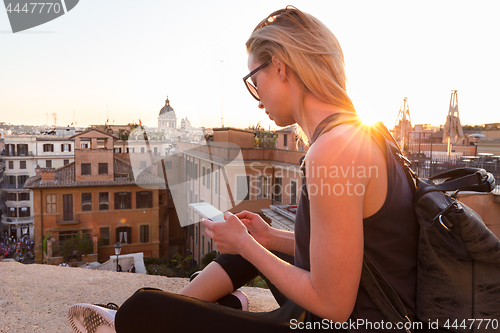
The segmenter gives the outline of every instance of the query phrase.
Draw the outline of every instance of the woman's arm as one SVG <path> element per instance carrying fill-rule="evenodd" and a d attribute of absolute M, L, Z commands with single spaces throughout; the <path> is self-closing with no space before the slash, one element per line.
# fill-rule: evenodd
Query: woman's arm
<path fill-rule="evenodd" d="M 273 228 L 262 219 L 258 214 L 246 211 L 242 211 L 241 213 L 235 214 L 246 227 L 249 232 L 255 240 L 268 250 L 272 250 L 291 255 L 294 255 L 295 245 L 295 236 L 293 232 L 282 230 L 280 230 Z"/>
<path fill-rule="evenodd" d="M 374 143 L 368 138 L 350 127 L 349 131 L 336 131 L 322 136 L 309 151 L 306 171 L 311 213 L 310 272 L 289 264 L 276 257 L 249 235 L 244 225 L 232 214 L 226 213 L 226 223 L 215 223 L 205 220 L 206 234 L 213 238 L 222 253 L 239 253 L 257 267 L 281 291 L 290 299 L 311 312 L 321 317 L 336 321 L 344 321 L 348 319 L 354 307 L 361 273 L 363 250 L 363 214 L 366 202 L 372 202 L 372 199 L 367 200 L 366 193 L 372 193 L 370 186 L 371 179 L 365 171 L 371 170 L 370 167 L 385 170 L 385 160 L 375 151 L 376 159 L 372 150 Z M 327 173 L 320 174 L 326 167 Z M 337 149 L 332 152 L 332 146 Z"/>

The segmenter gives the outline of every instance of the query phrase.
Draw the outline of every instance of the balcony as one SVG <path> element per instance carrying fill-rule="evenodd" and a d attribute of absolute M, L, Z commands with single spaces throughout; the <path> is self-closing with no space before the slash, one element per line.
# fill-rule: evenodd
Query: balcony
<path fill-rule="evenodd" d="M 80 218 L 79 214 L 67 214 L 67 216 L 65 216 L 61 214 L 62 215 L 58 215 L 56 219 L 56 224 L 59 225 L 72 225 L 79 224 L 80 222 Z"/>
<path fill-rule="evenodd" d="M 0 154 L 2 156 L 33 156 L 33 152 L 31 151 L 17 151 L 11 152 L 13 151 L 2 151 Z"/>
<path fill-rule="evenodd" d="M 34 218 L 30 216 L 31 217 L 8 217 L 5 215 L 3 215 L 2 218 L 2 223 L 10 224 L 27 223 L 32 223 L 34 222 Z"/>

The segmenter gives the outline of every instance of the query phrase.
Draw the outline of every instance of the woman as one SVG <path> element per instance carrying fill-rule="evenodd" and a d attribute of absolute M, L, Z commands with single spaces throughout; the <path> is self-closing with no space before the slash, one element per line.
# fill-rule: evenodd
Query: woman
<path fill-rule="evenodd" d="M 259 105 L 279 127 L 297 123 L 312 144 L 307 154 L 305 168 L 305 186 L 302 190 L 295 225 L 295 234 L 270 228 L 257 214 L 246 212 L 237 214 L 225 213 L 226 222 L 218 223 L 204 220 L 205 233 L 214 240 L 221 255 L 178 295 L 154 290 L 140 290 L 124 303 L 116 315 L 115 326 L 118 333 L 145 331 L 149 332 L 213 330 L 225 332 L 288 331 L 295 328 L 333 329 L 357 332 L 370 331 L 371 327 L 365 322 L 380 323 L 386 320 L 359 283 L 364 251 L 402 298 L 410 319 L 414 320 L 416 275 L 417 224 L 413 211 L 410 188 L 403 171 L 383 142 L 376 142 L 368 132 L 354 125 L 342 124 L 327 132 L 326 127 L 340 117 L 355 117 L 354 107 L 346 92 L 346 79 L 341 48 L 333 34 L 317 19 L 291 6 L 271 14 L 258 25 L 247 42 L 249 74 L 244 79 L 248 89 Z M 287 299 L 279 298 L 280 308 L 269 313 L 249 313 L 226 308 L 212 303 L 237 288 L 259 270 Z M 277 256 L 277 252 L 295 256 L 293 265 Z M 88 314 L 99 314 L 99 310 L 88 310 Z M 335 323 L 352 323 L 348 325 L 335 325 Z"/>

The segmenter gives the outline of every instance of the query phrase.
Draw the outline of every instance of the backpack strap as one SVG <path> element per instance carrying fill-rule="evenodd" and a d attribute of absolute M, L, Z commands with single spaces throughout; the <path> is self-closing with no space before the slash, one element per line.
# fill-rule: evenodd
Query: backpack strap
<path fill-rule="evenodd" d="M 397 293 L 390 284 L 380 273 L 365 253 L 363 259 L 363 267 L 361 275 L 361 283 L 375 304 L 385 317 L 387 320 L 391 321 L 394 325 L 398 325 L 398 323 L 411 322 L 402 301 Z M 411 330 L 406 329 L 406 332 L 411 333 Z"/>
<path fill-rule="evenodd" d="M 486 170 L 477 168 L 462 168 L 458 169 L 455 169 L 432 176 L 427 181 L 423 180 L 420 180 L 421 183 L 427 184 L 427 186 L 420 186 L 414 197 L 415 202 L 419 200 L 424 194 L 434 191 L 439 191 L 443 192 L 448 191 L 453 191 L 457 192 L 463 190 L 467 190 L 479 192 L 491 192 L 495 187 L 495 179 L 491 173 L 486 172 Z M 432 180 L 444 179 L 443 183 L 435 184 Z"/>

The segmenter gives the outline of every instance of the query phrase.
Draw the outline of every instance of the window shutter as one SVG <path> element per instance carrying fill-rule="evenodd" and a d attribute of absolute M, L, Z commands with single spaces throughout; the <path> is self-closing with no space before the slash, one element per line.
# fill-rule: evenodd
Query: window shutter
<path fill-rule="evenodd" d="M 71 144 L 68 144 L 68 151 L 71 152 Z"/>
<path fill-rule="evenodd" d="M 129 244 L 133 243 L 131 242 L 132 234 L 132 228 L 130 227 L 128 227 L 126 228 L 127 232 L 127 243 Z"/>
<path fill-rule="evenodd" d="M 116 228 L 115 232 L 116 230 L 116 242 L 120 242 L 119 234 L 120 230 L 120 228 Z"/>
<path fill-rule="evenodd" d="M 114 194 L 114 204 L 115 210 L 118 209 L 119 209 L 119 193 L 117 192 L 115 193 Z"/>
<path fill-rule="evenodd" d="M 152 191 L 149 191 L 148 194 L 148 208 L 152 208 L 153 206 L 153 200 Z"/>
<path fill-rule="evenodd" d="M 131 200 L 132 202 L 132 197 L 131 192 L 127 192 L 126 197 L 126 207 L 127 209 L 131 209 L 132 207 Z"/>
<path fill-rule="evenodd" d="M 64 152 L 64 144 L 61 144 L 61 152 Z"/>

